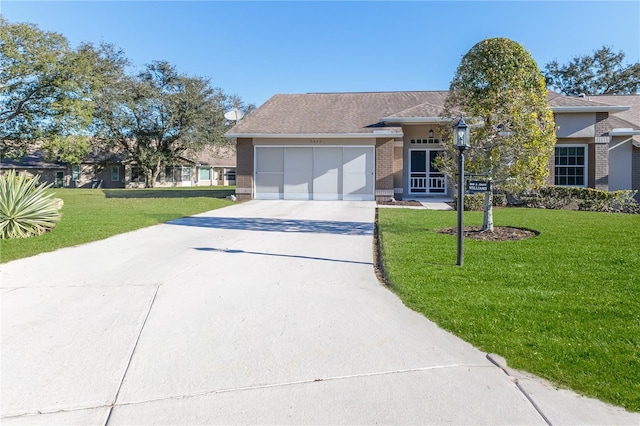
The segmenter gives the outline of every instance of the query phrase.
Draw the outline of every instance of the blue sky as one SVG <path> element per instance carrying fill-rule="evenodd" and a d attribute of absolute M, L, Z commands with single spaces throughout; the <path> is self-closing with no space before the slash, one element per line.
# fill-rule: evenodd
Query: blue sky
<path fill-rule="evenodd" d="M 603 45 L 624 51 L 628 62 L 640 62 L 640 1 L 470 1 L 408 1 L 354 1 L 231 2 L 215 1 L 61 1 L 0 0 L 0 13 L 11 22 L 32 22 L 44 30 L 63 33 L 74 47 L 84 41 L 98 43 L 104 41 L 120 47 L 137 68 L 154 60 L 168 60 L 182 73 L 209 77 L 214 85 L 259 106 L 275 93 L 418 90 L 446 90 L 462 57 L 474 44 L 487 37 L 507 37 L 522 44 L 533 56 L 540 68 L 553 59 L 565 63 L 578 54 L 589 54 Z"/>

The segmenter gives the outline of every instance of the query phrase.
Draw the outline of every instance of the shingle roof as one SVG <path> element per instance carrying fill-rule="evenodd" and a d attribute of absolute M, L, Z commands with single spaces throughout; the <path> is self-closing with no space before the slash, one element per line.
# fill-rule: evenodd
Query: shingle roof
<path fill-rule="evenodd" d="M 235 147 L 221 147 L 204 151 L 192 156 L 197 163 L 201 165 L 207 165 L 217 167 L 236 167 L 236 152 Z"/>
<path fill-rule="evenodd" d="M 411 118 L 440 117 L 448 94 L 448 91 L 410 91 L 404 92 L 317 93 L 299 94 L 277 94 L 227 132 L 229 136 L 255 135 L 308 134 L 371 134 L 381 129 L 401 131 L 396 127 L 382 122 L 382 118 L 395 118 L 399 120 Z M 602 102 L 587 98 L 565 96 L 554 92 L 549 92 L 548 97 L 550 106 L 560 108 L 601 108 L 604 112 L 618 107 L 624 104 L 613 103 L 610 99 L 598 99 Z M 635 112 L 640 114 L 640 104 Z"/>
<path fill-rule="evenodd" d="M 17 168 L 50 169 L 65 169 L 67 164 L 57 161 L 46 161 L 46 154 L 42 151 L 35 151 L 18 159 L 2 158 L 0 164 L 0 168 L 9 169 Z"/>
<path fill-rule="evenodd" d="M 616 113 L 613 117 L 617 117 L 633 124 L 632 128 L 640 129 L 640 95 L 599 95 L 589 97 L 599 102 L 604 102 L 608 104 L 623 106 L 630 106 L 629 110 Z"/>
<path fill-rule="evenodd" d="M 572 96 L 565 96 L 561 94 L 555 92 L 549 91 L 548 94 L 549 103 L 551 107 L 594 107 L 603 106 L 601 107 L 611 106 L 612 104 L 594 101 L 587 98 L 576 97 Z"/>
<path fill-rule="evenodd" d="M 342 93 L 277 94 L 235 126 L 228 133 L 233 134 L 304 134 L 351 133 L 370 134 L 386 125 L 379 120 L 383 117 L 388 117 L 429 102 L 434 99 L 441 100 L 443 92 L 432 92 L 428 91 L 410 92 L 378 92 Z"/>
<path fill-rule="evenodd" d="M 420 104 L 390 115 L 389 117 L 399 118 L 420 117 L 438 117 L 442 114 L 445 103 L 448 96 L 448 91 L 440 91 L 438 92 L 430 92 L 429 100 Z"/>

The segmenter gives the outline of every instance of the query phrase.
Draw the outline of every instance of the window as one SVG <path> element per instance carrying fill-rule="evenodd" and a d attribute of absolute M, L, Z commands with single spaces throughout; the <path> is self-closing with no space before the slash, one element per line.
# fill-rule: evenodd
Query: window
<path fill-rule="evenodd" d="M 439 144 L 443 143 L 443 140 L 439 138 L 435 138 L 431 137 L 430 138 L 420 139 L 410 139 L 410 143 L 413 144 Z"/>
<path fill-rule="evenodd" d="M 182 167 L 181 170 L 181 180 L 184 182 L 190 181 L 191 179 L 191 173 L 192 171 L 190 167 Z"/>
<path fill-rule="evenodd" d="M 80 179 L 80 166 L 78 165 L 72 165 L 72 180 L 77 181 L 81 180 Z"/>
<path fill-rule="evenodd" d="M 585 146 L 557 146 L 555 149 L 555 185 L 564 186 L 586 186 L 587 182 L 586 177 L 586 151 Z"/>
<path fill-rule="evenodd" d="M 202 180 L 210 180 L 210 169 L 208 168 L 200 168 L 199 173 L 199 179 Z"/>
<path fill-rule="evenodd" d="M 119 166 L 111 166 L 111 181 L 115 182 L 120 180 L 119 175 Z"/>
<path fill-rule="evenodd" d="M 59 188 L 63 187 L 64 183 L 64 172 L 60 171 L 56 171 L 55 173 L 55 177 L 54 186 Z"/>
<path fill-rule="evenodd" d="M 181 167 L 170 166 L 166 166 L 165 169 L 165 176 L 164 181 L 167 182 L 177 182 L 180 180 L 181 176 Z"/>
<path fill-rule="evenodd" d="M 229 181 L 235 181 L 236 179 L 236 174 L 235 170 L 228 170 L 226 173 L 226 180 Z"/>
<path fill-rule="evenodd" d="M 131 182 L 136 183 L 143 183 L 145 182 L 145 178 L 143 172 L 141 168 L 137 166 L 132 166 L 131 169 Z"/>

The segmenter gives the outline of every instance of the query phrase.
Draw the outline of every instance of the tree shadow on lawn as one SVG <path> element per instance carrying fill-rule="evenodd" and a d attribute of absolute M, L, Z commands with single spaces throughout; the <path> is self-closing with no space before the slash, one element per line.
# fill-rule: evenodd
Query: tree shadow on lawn
<path fill-rule="evenodd" d="M 103 192 L 107 198 L 194 198 L 198 197 L 223 198 L 236 193 L 234 189 L 199 189 L 195 190 L 179 189 L 102 189 Z"/>

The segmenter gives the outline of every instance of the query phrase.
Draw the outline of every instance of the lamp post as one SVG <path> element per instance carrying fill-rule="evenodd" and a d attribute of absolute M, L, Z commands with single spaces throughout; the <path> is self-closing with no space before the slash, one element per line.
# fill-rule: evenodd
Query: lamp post
<path fill-rule="evenodd" d="M 470 147 L 469 138 L 470 140 L 470 133 L 469 126 L 465 123 L 462 117 L 454 126 L 454 138 L 453 145 L 459 152 L 458 160 L 457 217 L 457 266 L 463 266 L 463 242 L 464 236 L 463 221 L 464 199 L 464 151 Z"/>

